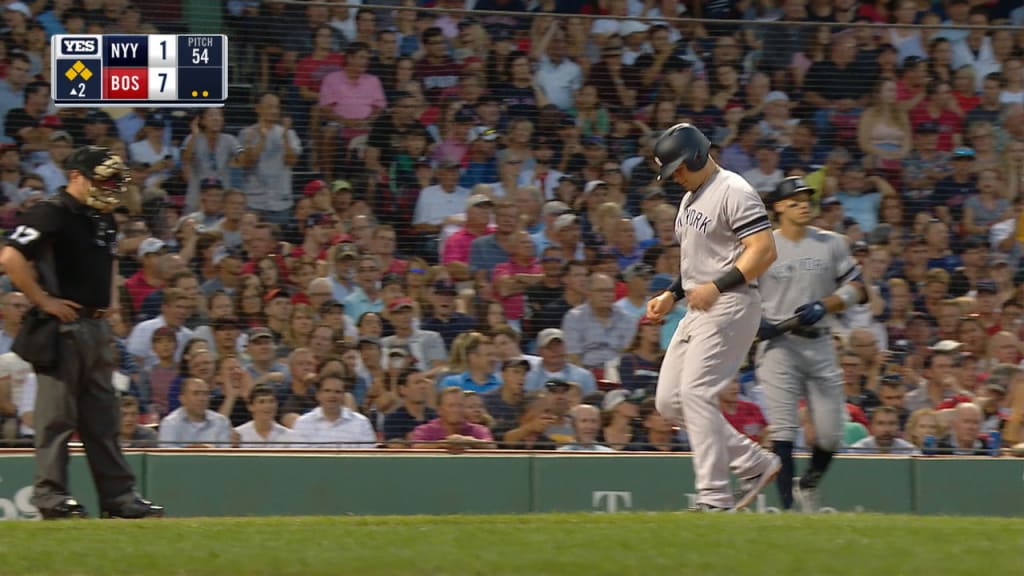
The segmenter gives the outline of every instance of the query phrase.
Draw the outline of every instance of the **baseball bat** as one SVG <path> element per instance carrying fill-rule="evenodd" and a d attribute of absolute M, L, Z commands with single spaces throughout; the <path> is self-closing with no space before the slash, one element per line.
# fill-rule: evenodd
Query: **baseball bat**
<path fill-rule="evenodd" d="M 794 315 L 775 324 L 776 327 L 779 331 L 779 335 L 786 333 L 799 326 L 799 315 Z M 756 337 L 753 343 L 758 344 L 764 340 Z"/>

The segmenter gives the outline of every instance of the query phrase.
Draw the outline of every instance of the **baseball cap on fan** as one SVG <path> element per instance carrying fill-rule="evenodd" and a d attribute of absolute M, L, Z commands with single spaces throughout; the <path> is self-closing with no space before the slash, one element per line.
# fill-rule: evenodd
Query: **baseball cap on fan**
<path fill-rule="evenodd" d="M 25 19 L 32 19 L 32 14 L 31 10 L 27 4 L 20 1 L 8 3 L 4 8 L 5 11 L 9 11 L 18 12 L 24 15 Z"/>
<path fill-rule="evenodd" d="M 231 258 L 241 259 L 240 253 L 234 248 L 227 246 L 222 246 L 216 249 L 211 259 L 211 261 L 214 266 L 218 265 L 226 259 Z"/>
<path fill-rule="evenodd" d="M 202 180 L 200 184 L 200 190 L 203 191 L 210 189 L 223 189 L 224 187 L 222 182 L 220 179 L 213 177 L 209 177 Z"/>
<path fill-rule="evenodd" d="M 435 294 L 442 295 L 453 296 L 457 295 L 457 288 L 454 282 L 449 279 L 439 279 L 434 283 L 433 287 Z"/>
<path fill-rule="evenodd" d="M 564 342 L 565 338 L 564 333 L 561 329 L 553 328 L 548 328 L 541 331 L 538 335 L 537 341 L 538 347 L 543 348 L 547 346 L 552 342 L 556 340 Z"/>
<path fill-rule="evenodd" d="M 624 402 L 628 402 L 638 404 L 642 402 L 646 394 L 645 390 L 641 388 L 631 392 L 629 390 L 621 389 L 612 390 L 605 395 L 602 404 L 602 411 L 607 412 L 612 411 Z"/>
<path fill-rule="evenodd" d="M 554 231 L 558 232 L 570 226 L 577 224 L 578 220 L 576 215 L 571 213 L 566 213 L 557 217 L 552 227 L 553 227 Z"/>
<path fill-rule="evenodd" d="M 607 182 L 603 180 L 593 180 L 588 182 L 587 182 L 584 188 L 584 193 L 589 195 L 598 188 L 603 186 L 606 187 L 608 186 Z"/>
<path fill-rule="evenodd" d="M 479 140 L 487 142 L 495 142 L 498 138 L 498 132 L 493 128 L 482 126 L 476 126 L 469 131 L 468 141 L 473 142 Z"/>
<path fill-rule="evenodd" d="M 141 260 L 148 255 L 161 253 L 166 250 L 167 246 L 162 240 L 154 237 L 150 237 L 142 241 L 138 247 L 137 254 L 138 259 Z"/>
<path fill-rule="evenodd" d="M 467 208 L 471 208 L 479 206 L 486 206 L 488 207 L 493 206 L 493 202 L 491 198 L 484 194 L 474 194 L 469 197 L 467 201 Z"/>
<path fill-rule="evenodd" d="M 328 184 L 323 180 L 317 179 L 309 182 L 303 187 L 303 195 L 306 197 L 312 197 L 321 191 L 328 190 Z"/>
<path fill-rule="evenodd" d="M 571 211 L 570 207 L 563 202 L 555 200 L 546 203 L 542 210 L 543 216 L 560 216 Z"/>

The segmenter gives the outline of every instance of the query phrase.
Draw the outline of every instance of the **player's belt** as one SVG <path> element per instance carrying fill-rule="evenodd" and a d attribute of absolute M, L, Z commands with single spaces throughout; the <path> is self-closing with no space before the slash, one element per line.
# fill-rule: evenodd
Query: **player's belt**
<path fill-rule="evenodd" d="M 791 330 L 790 333 L 796 336 L 809 339 L 815 339 L 830 335 L 830 330 L 826 328 L 802 327 L 798 327 Z"/>

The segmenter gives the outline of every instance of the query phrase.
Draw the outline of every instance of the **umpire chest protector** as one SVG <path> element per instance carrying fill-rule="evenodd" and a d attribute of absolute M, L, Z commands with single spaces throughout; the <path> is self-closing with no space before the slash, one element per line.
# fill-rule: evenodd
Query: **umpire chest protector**
<path fill-rule="evenodd" d="M 117 225 L 112 215 L 89 207 L 62 191 L 57 196 L 45 200 L 32 207 L 21 216 L 18 226 L 10 237 L 10 242 L 30 261 L 36 261 L 48 246 L 52 247 L 56 276 L 61 297 L 74 301 L 86 307 L 105 308 L 110 305 L 112 269 L 117 247 Z"/>

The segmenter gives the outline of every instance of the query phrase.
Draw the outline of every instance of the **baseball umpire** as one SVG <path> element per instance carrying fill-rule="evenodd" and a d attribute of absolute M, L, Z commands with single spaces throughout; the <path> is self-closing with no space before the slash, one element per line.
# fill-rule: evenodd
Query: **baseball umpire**
<path fill-rule="evenodd" d="M 767 199 L 778 218 L 778 228 L 773 232 L 779 257 L 761 278 L 760 287 L 763 299 L 763 320 L 757 336 L 767 340 L 757 362 L 756 376 L 763 388 L 774 450 L 783 465 L 777 483 L 783 507 L 790 510 L 796 497 L 803 512 L 817 511 L 817 488 L 840 444 L 845 409 L 842 378 L 830 332 L 823 321 L 828 314 L 834 314 L 865 300 L 865 293 L 860 282 L 860 269 L 844 238 L 838 234 L 807 225 L 813 218 L 810 202 L 813 191 L 800 178 L 790 177 L 781 181 Z M 808 407 L 816 432 L 810 466 L 794 489 L 793 443 L 799 426 L 798 403 L 805 396 Z M 786 333 L 781 332 L 777 324 L 796 315 L 796 327 Z"/>
<path fill-rule="evenodd" d="M 681 202 L 675 227 L 681 253 L 680 276 L 668 290 L 648 301 L 647 316 L 657 321 L 664 317 L 680 299 L 686 297 L 688 312 L 679 324 L 666 353 L 657 386 L 656 407 L 665 418 L 685 423 L 693 450 L 697 495 L 695 511 L 715 512 L 746 508 L 780 470 L 779 459 L 734 429 L 720 412 L 718 395 L 735 376 L 750 349 L 761 319 L 761 298 L 754 283 L 776 258 L 771 226 L 763 201 L 743 177 L 719 167 L 709 156 L 710 142 L 698 128 L 685 123 L 672 126 L 658 139 L 653 153 L 660 168 L 659 179 L 672 178 L 687 191 Z M 741 481 L 738 501 L 730 488 L 730 468 Z"/>
<path fill-rule="evenodd" d="M 36 308 L 37 323 L 26 323 L 18 338 L 35 338 L 22 352 L 34 366 L 39 380 L 34 415 L 36 467 L 33 501 L 44 519 L 86 517 L 85 507 L 68 493 L 68 440 L 76 429 L 84 446 L 104 517 L 133 518 L 163 516 L 163 508 L 141 498 L 135 491 L 135 478 L 119 447 L 119 402 L 112 383 L 114 360 L 112 332 L 104 316 L 118 306 L 116 286 L 116 224 L 111 213 L 119 204 L 126 191 L 129 172 L 122 159 L 102 147 L 88 146 L 75 150 L 65 161 L 68 184 L 63 191 L 26 211 L 0 254 L 0 262 L 11 279 Z M 41 351 L 48 347 L 54 352 L 49 359 Z"/>

